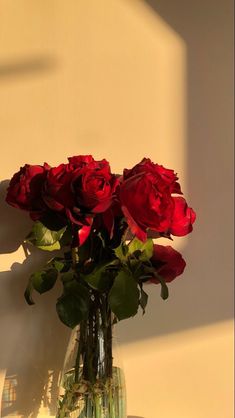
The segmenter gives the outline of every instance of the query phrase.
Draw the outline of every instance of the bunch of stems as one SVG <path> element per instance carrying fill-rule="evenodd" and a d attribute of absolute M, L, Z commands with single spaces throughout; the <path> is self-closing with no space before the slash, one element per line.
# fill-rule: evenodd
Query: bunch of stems
<path fill-rule="evenodd" d="M 107 408 L 110 414 L 106 416 L 117 418 L 112 414 L 113 408 L 113 392 L 112 379 L 113 367 L 112 344 L 112 315 L 108 303 L 107 295 L 98 292 L 94 290 L 90 290 L 90 298 L 89 313 L 87 319 L 82 321 L 78 328 L 78 333 L 76 343 L 76 352 L 74 368 L 72 370 L 72 383 L 69 388 L 65 388 L 65 392 L 61 401 L 58 413 L 57 418 L 69 417 L 71 412 L 76 409 L 78 403 L 82 400 L 86 408 L 90 409 L 89 415 L 82 412 L 78 417 L 84 418 L 88 417 L 103 418 L 100 411 L 106 407 L 102 405 L 107 403 Z M 76 266 L 76 251 L 72 251 L 74 269 Z"/>

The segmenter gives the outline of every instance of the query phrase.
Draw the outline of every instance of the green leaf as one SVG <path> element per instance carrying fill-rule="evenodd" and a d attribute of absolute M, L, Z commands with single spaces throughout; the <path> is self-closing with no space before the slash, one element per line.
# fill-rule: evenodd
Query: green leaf
<path fill-rule="evenodd" d="M 33 290 L 35 290 L 41 294 L 46 292 L 50 290 L 54 285 L 56 281 L 58 274 L 58 273 L 54 268 L 51 268 L 31 274 L 28 284 L 24 293 L 24 296 L 26 301 L 29 305 L 33 305 L 34 304 L 34 300 L 32 298 L 32 294 Z"/>
<path fill-rule="evenodd" d="M 90 287 L 96 290 L 103 292 L 109 289 L 110 287 L 110 282 L 112 285 L 112 273 L 106 270 L 113 264 L 109 263 L 106 263 L 102 265 L 95 268 L 90 274 L 86 275 L 82 275 L 83 279 L 88 283 Z"/>
<path fill-rule="evenodd" d="M 111 309 L 116 316 L 120 320 L 133 316 L 137 313 L 139 304 L 139 290 L 136 282 L 131 273 L 127 271 L 121 270 L 117 275 L 114 281 L 114 283 L 109 294 L 109 302 Z"/>
<path fill-rule="evenodd" d="M 59 242 L 63 235 L 66 229 L 66 227 L 64 227 L 58 231 L 54 231 L 49 229 L 44 226 L 41 222 L 37 221 L 33 226 L 32 230 L 30 234 L 27 238 L 27 241 L 41 249 L 49 251 L 52 251 L 60 249 L 60 244 Z"/>
<path fill-rule="evenodd" d="M 118 247 L 114 249 L 114 250 L 116 257 L 122 261 L 125 261 L 127 259 L 128 251 L 128 246 L 126 244 L 122 243 L 118 246 Z"/>
<path fill-rule="evenodd" d="M 53 262 L 54 266 L 57 271 L 57 272 L 61 272 L 62 271 L 64 267 L 64 263 L 62 261 L 58 260 L 55 259 Z"/>
<path fill-rule="evenodd" d="M 64 293 L 58 300 L 56 305 L 56 309 L 59 317 L 62 322 L 68 327 L 73 328 L 77 325 L 83 320 L 87 318 L 89 309 L 89 293 L 87 288 L 78 283 L 74 281 L 75 282 L 66 288 Z"/>
<path fill-rule="evenodd" d="M 64 286 L 70 282 L 72 282 L 74 279 L 74 271 L 72 270 L 68 270 L 70 271 L 65 272 L 60 275 L 61 281 L 63 282 Z"/>
<path fill-rule="evenodd" d="M 151 239 L 147 239 L 146 242 L 143 242 L 135 238 L 130 243 L 128 247 L 129 251 L 129 254 L 137 253 L 138 259 L 142 260 L 143 261 L 148 260 L 152 257 L 153 253 L 153 240 Z M 139 250 L 142 253 L 140 254 L 139 255 Z"/>
<path fill-rule="evenodd" d="M 34 273 L 31 276 L 31 282 L 32 286 L 35 290 L 41 294 L 46 292 L 53 288 L 54 285 L 56 281 L 58 274 L 58 272 L 54 269 L 51 269 L 43 271 Z"/>
<path fill-rule="evenodd" d="M 159 273 L 154 272 L 154 275 L 160 283 L 161 285 L 161 298 L 164 300 L 168 299 L 169 295 L 169 291 L 164 279 L 158 274 Z"/>
<path fill-rule="evenodd" d="M 122 262 L 126 262 L 128 258 L 132 255 L 134 255 L 136 259 L 143 261 L 147 261 L 152 257 L 153 253 L 153 240 L 151 239 L 147 239 L 145 243 L 141 241 L 136 238 L 135 238 L 127 245 L 123 243 L 118 247 L 114 250 L 115 252 L 116 257 L 120 259 Z"/>
<path fill-rule="evenodd" d="M 24 295 L 26 302 L 30 305 L 34 305 L 35 303 L 33 299 L 32 300 L 32 295 L 33 287 L 30 279 L 29 282 L 24 293 Z"/>
<path fill-rule="evenodd" d="M 164 300 L 168 299 L 169 295 L 169 291 L 167 286 L 164 282 L 164 284 L 162 284 L 161 289 L 161 298 Z"/>
<path fill-rule="evenodd" d="M 141 287 L 140 300 L 139 302 L 141 307 L 143 311 L 143 315 L 145 313 L 145 309 L 147 305 L 148 299 L 148 295 Z"/>
<path fill-rule="evenodd" d="M 71 267 L 69 265 L 64 258 L 58 257 L 53 257 L 52 259 L 47 262 L 47 266 L 46 269 L 52 268 L 56 270 L 58 273 L 66 271 Z"/>
<path fill-rule="evenodd" d="M 36 245 L 37 247 L 38 248 L 45 251 L 53 251 L 58 250 L 62 247 L 61 246 L 59 241 L 57 241 L 52 245 L 43 246 L 39 245 Z"/>

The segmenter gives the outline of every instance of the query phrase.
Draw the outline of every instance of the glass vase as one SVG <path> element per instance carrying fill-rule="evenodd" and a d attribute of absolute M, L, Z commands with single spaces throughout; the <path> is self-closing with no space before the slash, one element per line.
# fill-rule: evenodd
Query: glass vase
<path fill-rule="evenodd" d="M 112 321 L 111 312 L 106 311 L 104 316 L 99 310 L 91 313 L 86 321 L 82 321 L 79 326 L 75 327 L 71 335 L 66 354 L 63 369 L 61 374 L 59 396 L 57 413 L 56 418 L 62 418 L 66 417 L 75 418 L 126 418 L 126 397 L 124 373 L 121 368 L 116 366 L 112 355 L 113 349 Z"/>

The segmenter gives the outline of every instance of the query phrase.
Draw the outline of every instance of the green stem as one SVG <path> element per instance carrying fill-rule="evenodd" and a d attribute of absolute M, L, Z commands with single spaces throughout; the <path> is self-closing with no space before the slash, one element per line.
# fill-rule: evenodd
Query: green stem
<path fill-rule="evenodd" d="M 112 324 L 111 311 L 107 303 L 106 297 L 103 297 L 102 303 L 102 307 L 101 311 L 102 315 L 102 324 L 104 337 L 105 357 L 105 377 L 107 378 L 111 378 L 112 376 L 112 368 L 113 364 L 112 351 Z"/>
<path fill-rule="evenodd" d="M 92 310 L 91 310 L 88 321 L 89 322 L 88 325 L 88 348 L 87 352 L 88 356 L 87 355 L 88 365 L 88 376 L 89 380 L 91 383 L 95 383 L 95 378 L 96 378 L 93 366 L 94 347 L 93 330 L 93 314 Z"/>
<path fill-rule="evenodd" d="M 111 313 L 110 309 L 108 309 L 107 318 L 107 358 L 108 365 L 107 370 L 107 376 L 111 378 L 112 376 L 113 357 L 112 352 L 112 322 Z"/>
<path fill-rule="evenodd" d="M 95 418 L 101 418 L 101 413 L 100 400 L 100 396 L 97 394 L 94 395 L 95 411 Z"/>
<path fill-rule="evenodd" d="M 73 269 L 75 269 L 77 264 L 79 261 L 78 251 L 78 247 L 72 247 L 71 249 L 72 261 L 73 265 Z"/>
<path fill-rule="evenodd" d="M 92 290 L 90 308 L 88 318 L 80 323 L 80 332 L 77 344 L 77 350 L 74 371 L 74 380 L 76 385 L 66 390 L 57 417 L 64 418 L 71 412 L 75 410 L 78 399 L 78 391 L 79 383 L 85 380 L 90 388 L 90 395 L 84 393 L 84 409 L 81 413 L 81 417 L 85 417 L 84 413 L 89 413 L 88 417 L 103 418 L 103 409 L 105 408 L 109 413 L 110 418 L 115 418 L 116 405 L 113 398 L 115 390 L 112 385 L 112 369 L 113 365 L 112 352 L 112 321 L 111 312 L 107 302 L 107 297 Z M 97 382 L 98 388 L 101 383 L 101 392 L 96 392 L 97 388 L 93 385 Z M 106 388 L 103 393 L 103 388 L 104 383 Z M 101 337 L 103 341 L 101 345 L 100 341 Z M 100 368 L 100 361 L 103 361 Z"/>
<path fill-rule="evenodd" d="M 79 382 L 80 368 L 80 359 L 83 349 L 83 336 L 84 328 L 85 324 L 83 320 L 80 325 L 79 335 L 78 346 L 77 354 L 75 364 L 75 383 L 77 383 Z"/>
<path fill-rule="evenodd" d="M 111 387 L 112 383 L 110 381 L 109 394 L 109 406 L 110 418 L 116 418 L 114 414 L 115 414 L 113 399 L 113 395 L 112 386 Z"/>

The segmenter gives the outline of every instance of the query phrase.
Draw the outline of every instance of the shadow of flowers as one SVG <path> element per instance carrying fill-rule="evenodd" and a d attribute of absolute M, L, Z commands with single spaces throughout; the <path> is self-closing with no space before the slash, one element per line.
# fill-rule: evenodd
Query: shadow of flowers
<path fill-rule="evenodd" d="M 34 294 L 35 305 L 28 307 L 23 295 L 30 274 L 37 269 L 41 268 L 52 255 L 31 247 L 27 256 L 23 262 L 14 262 L 9 270 L 0 273 L 0 333 L 1 337 L 0 352 L 0 374 L 5 374 L 5 387 L 2 399 L 2 409 L 1 416 L 4 417 L 13 414 L 17 414 L 24 417 L 36 417 L 41 405 L 48 407 L 51 415 L 55 415 L 57 392 L 57 384 L 65 353 L 70 330 L 62 325 L 58 319 L 55 309 L 55 300 L 58 296 L 60 291 L 59 286 L 55 287 L 51 292 L 42 296 Z M 0 186 L 0 214 L 1 218 L 0 237 L 0 254 L 13 253 L 19 248 L 30 229 L 31 222 L 26 215 L 17 216 L 15 209 L 9 207 L 5 202 L 5 195 L 8 182 L 4 181 Z M 15 384 L 14 388 L 9 384 L 14 380 Z M 49 380 L 51 381 L 48 388 Z"/>

